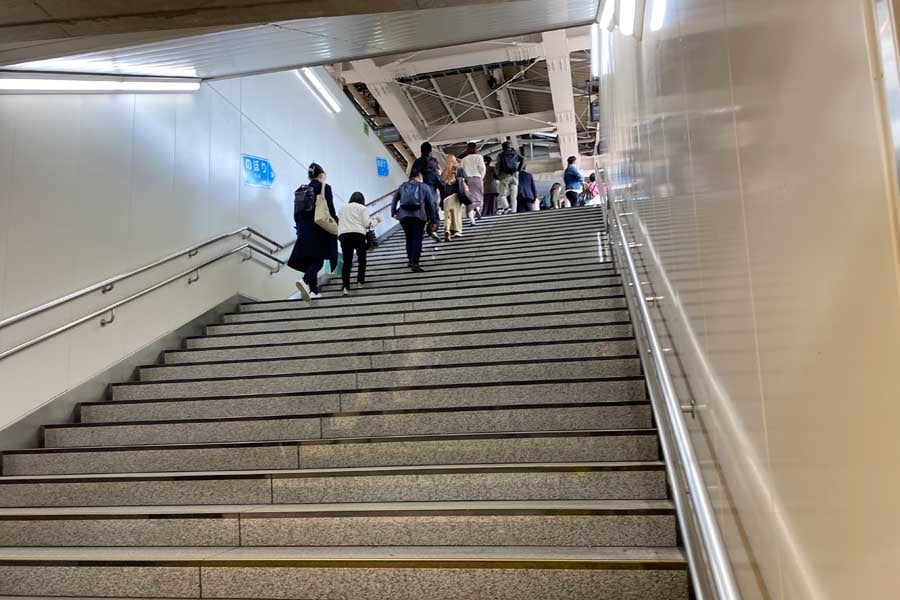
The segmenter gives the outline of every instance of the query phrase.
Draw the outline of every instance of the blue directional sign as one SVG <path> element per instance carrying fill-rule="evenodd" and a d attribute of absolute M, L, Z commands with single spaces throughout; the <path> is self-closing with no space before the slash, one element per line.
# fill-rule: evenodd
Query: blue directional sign
<path fill-rule="evenodd" d="M 244 184 L 257 187 L 271 188 L 274 183 L 276 178 L 276 174 L 268 159 L 242 153 L 241 158 Z"/>
<path fill-rule="evenodd" d="M 376 160 L 377 174 L 381 177 L 389 177 L 389 167 L 387 159 L 378 157 Z"/>

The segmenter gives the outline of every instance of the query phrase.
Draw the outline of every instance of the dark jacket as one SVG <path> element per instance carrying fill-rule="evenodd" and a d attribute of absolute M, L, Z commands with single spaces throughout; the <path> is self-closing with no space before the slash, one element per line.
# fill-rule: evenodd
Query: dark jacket
<path fill-rule="evenodd" d="M 501 151 L 493 162 L 493 164 L 499 177 L 504 177 L 510 175 L 509 173 L 504 173 L 500 167 L 503 154 L 508 152 L 515 154 L 515 160 L 517 164 L 517 172 L 524 169 L 524 157 L 512 148 Z"/>
<path fill-rule="evenodd" d="M 432 157 L 419 157 L 414 162 L 411 169 L 418 169 L 422 174 L 424 183 L 432 188 L 436 196 L 443 196 L 445 184 L 440 176 L 439 177 L 433 167 L 438 162 Z"/>
<path fill-rule="evenodd" d="M 411 180 L 411 182 L 421 186 L 422 192 L 422 201 L 418 209 L 412 210 L 399 206 L 400 194 L 400 188 L 395 192 L 391 207 L 391 214 L 395 219 L 400 220 L 407 218 L 416 218 L 424 222 L 438 223 L 438 217 L 435 196 L 432 188 L 428 185 Z"/>
<path fill-rule="evenodd" d="M 287 264 L 293 269 L 303 271 L 313 260 L 329 260 L 332 271 L 338 266 L 337 236 L 331 234 L 317 225 L 314 220 L 314 214 L 306 215 L 295 213 L 295 229 L 297 233 L 297 239 Z M 326 184 L 324 193 L 329 210 L 336 223 L 338 220 L 334 206 L 332 191 L 330 185 Z M 322 183 L 314 179 L 308 184 L 317 196 L 322 192 Z"/>
<path fill-rule="evenodd" d="M 495 167 L 493 164 L 486 167 L 486 173 L 483 182 L 484 194 L 497 194 L 499 193 L 497 177 L 497 172 Z"/>
<path fill-rule="evenodd" d="M 518 175 L 519 179 L 518 195 L 518 199 L 528 202 L 533 202 L 537 197 L 537 192 L 533 177 L 528 171 L 520 171 Z"/>

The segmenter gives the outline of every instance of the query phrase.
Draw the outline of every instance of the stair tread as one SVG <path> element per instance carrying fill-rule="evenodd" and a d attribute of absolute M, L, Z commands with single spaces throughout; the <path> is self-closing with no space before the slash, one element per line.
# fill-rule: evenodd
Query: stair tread
<path fill-rule="evenodd" d="M 308 469 L 221 471 L 150 472 L 144 473 L 80 474 L 0 476 L 0 484 L 89 480 L 94 481 L 122 481 L 148 479 L 187 479 L 198 478 L 263 477 L 320 476 L 339 475 L 396 474 L 429 472 L 433 473 L 446 472 L 488 472 L 549 470 L 554 471 L 579 470 L 608 470 L 657 469 L 664 466 L 663 461 L 609 461 L 603 462 L 523 463 L 445 465 L 391 466 L 325 468 Z"/>
<path fill-rule="evenodd" d="M 542 430 L 528 431 L 478 432 L 346 437 L 243 441 L 124 445 L 57 447 L 34 448 L 1 452 L 7 455 L 42 454 L 75 453 L 82 452 L 180 449 L 261 446 L 267 445 L 373 443 L 429 441 L 458 441 L 476 439 L 516 438 L 581 437 L 604 435 L 614 436 L 631 435 L 655 435 L 658 430 L 651 428 L 627 429 Z M 112 422 L 96 424 L 100 426 L 113 425 L 134 425 L 136 422 Z M 298 415 L 297 418 L 320 418 L 313 415 Z M 189 420 L 181 421 L 164 421 L 179 423 L 192 422 Z M 143 424 L 149 422 L 137 422 Z"/>
<path fill-rule="evenodd" d="M 635 499 L 631 500 L 546 500 L 524 501 L 457 501 L 435 502 L 389 502 L 326 504 L 274 504 L 220 505 L 109 506 L 28 508 L 0 508 L 0 518 L 31 517 L 81 517 L 104 516 L 192 515 L 252 514 L 308 514 L 330 513 L 339 514 L 364 512 L 389 514 L 393 513 L 459 511 L 504 511 L 512 513 L 526 511 L 601 511 L 620 512 L 673 511 L 672 501 Z"/>
<path fill-rule="evenodd" d="M 155 563 L 233 562 L 245 567 L 257 562 L 259 567 L 276 562 L 320 562 L 343 561 L 410 562 L 431 561 L 452 563 L 469 561 L 554 563 L 565 561 L 588 562 L 631 562 L 685 564 L 684 552 L 674 547 L 535 547 L 494 546 L 412 547 L 405 546 L 387 547 L 351 547 L 244 547 L 240 548 L 180 547 L 144 547 L 138 548 L 100 547 L 0 548 L 0 561 L 45 561 L 62 562 L 66 561 L 116 563 L 150 562 Z"/>

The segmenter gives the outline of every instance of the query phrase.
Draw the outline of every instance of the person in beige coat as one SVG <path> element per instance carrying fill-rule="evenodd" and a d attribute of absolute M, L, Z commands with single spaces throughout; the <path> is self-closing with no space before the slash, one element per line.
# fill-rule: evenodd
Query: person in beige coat
<path fill-rule="evenodd" d="M 458 159 L 453 155 L 448 155 L 443 171 L 444 189 L 442 193 L 442 205 L 444 212 L 444 240 L 448 241 L 453 238 L 462 236 L 463 220 L 466 210 L 458 195 L 458 183 L 457 179 L 459 168 Z"/>

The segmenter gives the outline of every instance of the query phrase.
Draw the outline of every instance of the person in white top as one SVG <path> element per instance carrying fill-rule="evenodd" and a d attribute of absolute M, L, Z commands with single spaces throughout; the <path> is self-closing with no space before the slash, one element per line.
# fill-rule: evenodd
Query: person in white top
<path fill-rule="evenodd" d="M 462 159 L 460 165 L 466 176 L 466 183 L 468 187 L 468 196 L 471 201 L 468 207 L 468 212 L 471 224 L 474 226 L 476 222 L 476 217 L 480 218 L 482 213 L 484 196 L 484 188 L 483 179 L 486 173 L 486 166 L 483 156 L 477 153 L 477 144 L 469 142 L 467 146 L 466 154 Z"/>
<path fill-rule="evenodd" d="M 343 260 L 342 277 L 343 294 L 348 296 L 350 288 L 350 279 L 355 251 L 359 262 L 357 276 L 357 281 L 360 287 L 364 287 L 367 258 L 367 244 L 366 233 L 370 223 L 370 218 L 363 194 L 355 191 L 351 196 L 348 204 L 341 208 L 338 214 L 338 238 L 341 247 Z"/>

